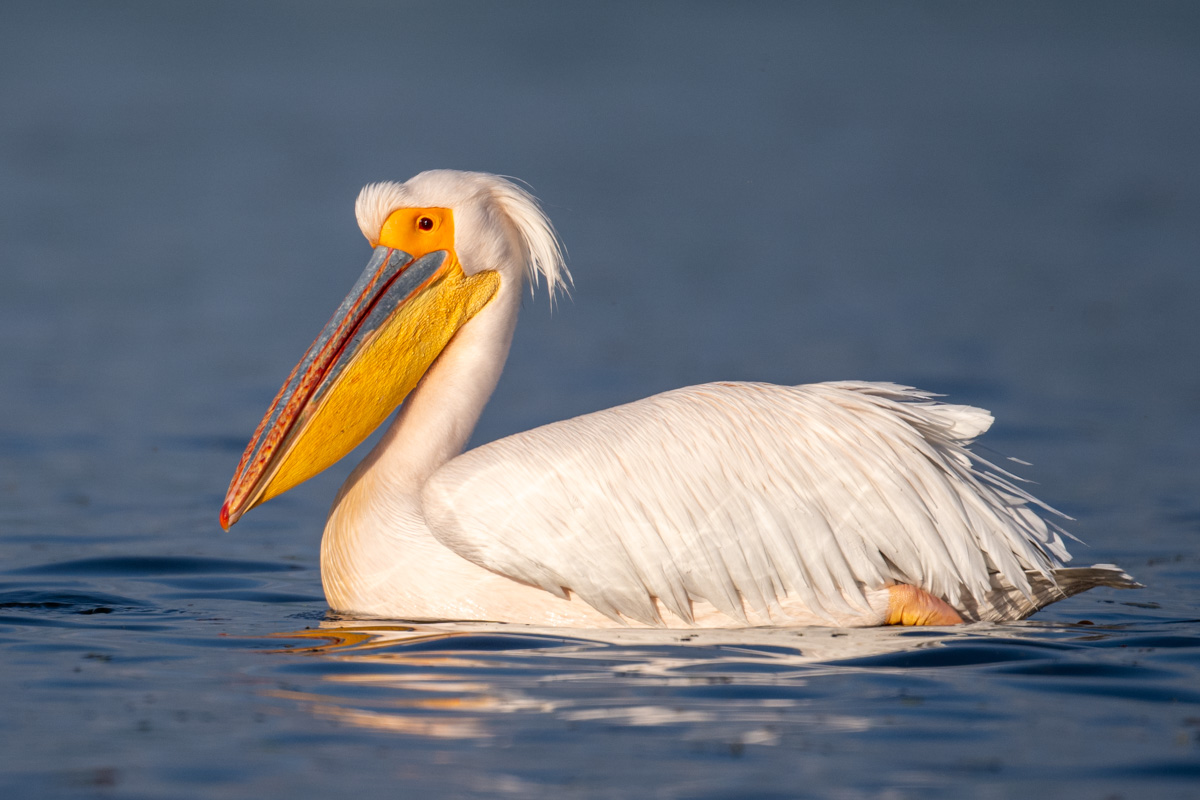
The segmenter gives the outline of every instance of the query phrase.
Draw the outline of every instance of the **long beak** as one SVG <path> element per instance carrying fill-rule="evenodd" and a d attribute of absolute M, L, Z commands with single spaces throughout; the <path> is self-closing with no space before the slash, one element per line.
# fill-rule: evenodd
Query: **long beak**
<path fill-rule="evenodd" d="M 400 249 L 377 245 L 365 271 L 283 385 L 254 434 L 241 459 L 220 512 L 220 523 L 226 531 L 249 509 L 284 492 L 326 469 L 364 440 L 405 398 L 461 325 L 488 303 L 500 282 L 494 271 L 465 277 L 453 250 L 438 250 L 416 258 Z"/>

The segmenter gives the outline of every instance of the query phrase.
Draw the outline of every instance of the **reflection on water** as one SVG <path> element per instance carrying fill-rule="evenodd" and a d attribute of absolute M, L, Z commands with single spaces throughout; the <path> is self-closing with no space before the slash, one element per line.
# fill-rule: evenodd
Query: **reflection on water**
<path fill-rule="evenodd" d="M 272 652 L 310 659 L 314 662 L 283 671 L 315 677 L 308 689 L 269 689 L 265 696 L 297 702 L 313 714 L 351 727 L 431 738 L 482 739 L 497 735 L 493 723 L 500 715 L 548 715 L 561 722 L 635 727 L 682 726 L 734 739 L 742 745 L 778 744 L 782 726 L 794 731 L 808 726 L 827 732 L 864 732 L 873 726 L 869 715 L 831 713 L 827 708 L 805 711 L 817 692 L 807 691 L 810 680 L 868 670 L 989 665 L 1044 660 L 1079 646 L 1052 640 L 1065 633 L 1078 642 L 1101 642 L 1113 633 L 1085 626 L 1019 628 L 978 625 L 955 629 L 896 629 L 759 628 L 743 630 L 616 630 L 570 631 L 488 623 L 388 624 L 326 621 L 320 627 L 275 635 L 301 643 Z M 600 695 L 580 686 L 587 683 L 604 687 Z"/>
<path fill-rule="evenodd" d="M 813 664 L 833 658 L 853 658 L 924 646 L 959 635 L 954 633 L 911 639 L 892 631 L 770 629 L 697 631 L 560 631 L 512 625 L 459 623 L 390 625 L 325 622 L 319 629 L 277 634 L 281 638 L 303 640 L 305 644 L 277 652 L 326 660 L 315 687 L 307 691 L 268 689 L 267 696 L 301 702 L 312 714 L 354 727 L 434 738 L 485 738 L 495 735 L 489 724 L 498 714 L 548 714 L 561 721 L 626 726 L 718 726 L 724 736 L 734 730 L 740 744 L 773 745 L 779 737 L 770 727 L 795 714 L 806 679 L 822 671 Z M 806 721 L 825 730 L 865 731 L 870 721 L 859 716 L 818 713 Z M 645 702 L 645 689 L 667 689 L 666 699 L 689 687 L 708 687 L 713 697 L 658 703 Z M 582 682 L 614 684 L 633 691 L 601 698 L 565 686 Z"/>
<path fill-rule="evenodd" d="M 330 627 L 326 630 L 278 634 L 284 638 L 319 639 L 325 642 L 312 647 L 285 651 L 293 654 L 328 656 L 343 664 L 353 663 L 367 671 L 324 675 L 322 680 L 335 686 L 331 693 L 270 690 L 268 696 L 298 701 L 318 716 L 361 728 L 437 738 L 482 738 L 488 735 L 479 716 L 434 716 L 456 711 L 467 715 L 511 712 L 519 710 L 554 711 L 553 703 L 537 703 L 469 676 L 470 670 L 487 670 L 488 661 L 454 656 L 390 650 L 393 645 L 441 640 L 462 635 L 456 632 L 427 632 L 409 627 L 375 626 L 359 628 Z M 337 688 L 381 689 L 389 694 L 381 709 L 350 708 L 336 703 Z"/>

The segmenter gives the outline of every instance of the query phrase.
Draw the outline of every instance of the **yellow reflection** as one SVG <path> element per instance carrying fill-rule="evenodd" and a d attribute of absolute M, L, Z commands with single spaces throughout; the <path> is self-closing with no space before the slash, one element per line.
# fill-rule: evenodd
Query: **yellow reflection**
<path fill-rule="evenodd" d="M 504 624 L 468 623 L 397 624 L 331 621 L 318 628 L 278 634 L 274 637 L 303 644 L 269 652 L 328 660 L 330 671 L 316 674 L 307 690 L 276 688 L 263 695 L 296 703 L 317 717 L 357 728 L 431 738 L 487 739 L 503 715 L 517 713 L 542 714 L 570 723 L 598 722 L 633 727 L 683 725 L 753 745 L 774 745 L 779 721 L 830 730 L 861 731 L 870 726 L 867 718 L 806 712 L 791 695 L 813 677 L 853 669 L 820 663 L 940 645 L 948 639 L 973 634 L 969 629 L 912 638 L 895 629 L 785 629 L 565 631 Z M 645 695 L 613 691 L 613 687 L 745 684 L 787 686 L 789 698 L 728 699 L 715 692 L 711 700 L 690 699 L 685 703 L 647 704 Z M 513 636 L 513 647 L 493 652 L 463 638 L 478 635 Z M 550 690 L 564 682 L 580 682 L 579 691 Z"/>
<path fill-rule="evenodd" d="M 309 708 L 316 716 L 354 727 L 430 738 L 451 739 L 474 739 L 485 738 L 491 735 L 483 729 L 482 720 L 477 718 L 437 718 L 408 714 L 403 715 L 347 708 L 326 704 L 316 704 Z"/>

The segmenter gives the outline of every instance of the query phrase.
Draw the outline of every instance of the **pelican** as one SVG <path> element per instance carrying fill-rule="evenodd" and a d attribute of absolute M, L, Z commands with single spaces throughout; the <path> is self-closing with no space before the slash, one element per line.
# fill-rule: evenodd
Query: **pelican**
<path fill-rule="evenodd" d="M 1022 619 L 1047 604 L 1096 586 L 1136 587 L 1135 581 L 1113 564 L 1071 569 L 1054 511 L 1019 486 L 1016 477 L 982 459 L 968 447 L 993 421 L 984 409 L 938 402 L 930 393 L 890 383 L 842 382 L 795 386 L 727 382 L 685 388 L 541 427 L 462 452 L 508 358 L 524 286 L 544 280 L 552 297 L 571 282 L 556 233 L 534 196 L 508 179 L 482 173 L 439 170 L 364 187 L 356 202 L 356 220 L 374 250 L 365 271 L 281 388 L 244 452 L 219 515 L 226 531 L 249 509 L 316 475 L 357 446 L 399 406 L 394 422 L 337 493 L 321 544 L 321 578 L 331 609 L 348 616 L 416 620 L 469 620 L 577 627 L 650 626 L 690 627 L 915 625 Z"/>

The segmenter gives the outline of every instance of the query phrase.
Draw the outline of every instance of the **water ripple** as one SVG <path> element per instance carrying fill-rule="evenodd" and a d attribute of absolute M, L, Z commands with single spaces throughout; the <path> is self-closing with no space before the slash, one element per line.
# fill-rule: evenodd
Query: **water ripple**
<path fill-rule="evenodd" d="M 146 576 L 212 574 L 267 573 L 303 570 L 304 566 L 276 562 L 177 556 L 114 556 L 89 558 L 49 563 L 10 570 L 7 574 L 16 575 L 122 576 Z"/>
<path fill-rule="evenodd" d="M 102 594 L 95 592 L 81 593 L 75 592 L 26 590 L 0 591 L 0 610 L 45 611 L 88 615 L 95 614 L 108 614 L 118 611 L 124 611 L 147 608 L 146 604 L 130 598 L 116 595 Z"/>

